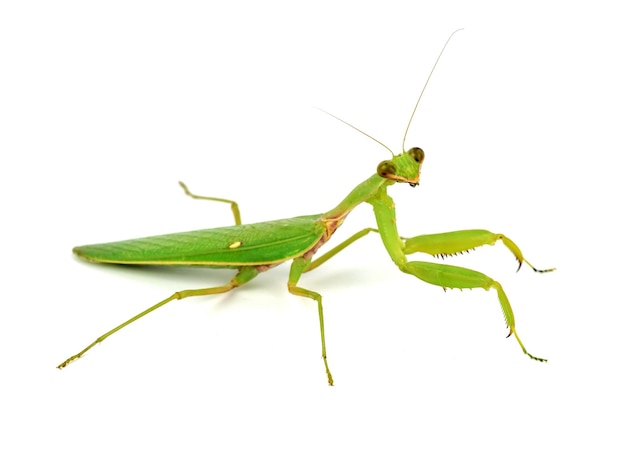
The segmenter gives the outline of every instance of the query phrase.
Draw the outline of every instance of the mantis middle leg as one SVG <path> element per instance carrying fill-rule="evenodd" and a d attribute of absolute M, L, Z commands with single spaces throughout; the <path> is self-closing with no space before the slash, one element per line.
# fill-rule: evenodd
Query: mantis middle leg
<path fill-rule="evenodd" d="M 293 260 L 290 270 L 288 285 L 289 292 L 295 295 L 307 297 L 316 301 L 318 306 L 318 311 L 321 337 L 322 355 L 327 375 L 329 385 L 333 386 L 334 382 L 327 361 L 325 340 L 322 298 L 320 294 L 316 292 L 300 287 L 297 285 L 302 273 L 306 271 L 311 264 L 311 260 L 300 257 Z"/>
<path fill-rule="evenodd" d="M 179 181 L 179 184 L 184 191 L 186 195 L 190 196 L 191 198 L 196 199 L 206 200 L 227 203 L 231 204 L 231 210 L 234 217 L 235 225 L 241 225 L 241 217 L 239 208 L 238 204 L 234 201 L 228 199 L 213 197 L 206 196 L 202 196 L 191 193 L 187 187 L 183 182 Z"/>

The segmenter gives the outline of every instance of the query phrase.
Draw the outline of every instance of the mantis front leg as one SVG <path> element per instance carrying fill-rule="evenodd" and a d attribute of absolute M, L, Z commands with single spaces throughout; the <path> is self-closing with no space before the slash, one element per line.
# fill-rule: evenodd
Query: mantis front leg
<path fill-rule="evenodd" d="M 500 239 L 515 256 L 519 263 L 525 262 L 537 272 L 545 272 L 554 270 L 538 270 L 526 261 L 516 244 L 502 234 L 494 234 L 485 230 L 469 230 L 431 235 L 424 235 L 404 240 L 398 234 L 396 224 L 395 209 L 393 201 L 387 194 L 385 189 L 382 189 L 368 201 L 374 208 L 378 229 L 384 244 L 391 258 L 401 271 L 412 275 L 426 282 L 445 288 L 482 288 L 486 290 L 495 289 L 505 318 L 506 323 L 510 330 L 509 336 L 513 333 L 524 353 L 532 359 L 540 361 L 548 361 L 528 353 L 516 331 L 513 310 L 505 293 L 500 284 L 483 273 L 462 267 L 428 262 L 408 261 L 406 255 L 416 252 L 422 252 L 434 255 L 450 255 L 471 249 L 486 244 L 493 244 Z"/>
<path fill-rule="evenodd" d="M 544 270 L 536 268 L 524 258 L 520 249 L 514 242 L 502 234 L 493 233 L 486 230 L 472 229 L 437 234 L 423 235 L 411 238 L 405 240 L 404 254 L 408 255 L 417 252 L 421 252 L 436 256 L 449 256 L 468 251 L 483 245 L 494 245 L 499 239 L 512 252 L 519 264 L 518 272 L 524 262 L 530 266 L 534 271 L 540 273 L 553 271 L 554 268 Z"/>

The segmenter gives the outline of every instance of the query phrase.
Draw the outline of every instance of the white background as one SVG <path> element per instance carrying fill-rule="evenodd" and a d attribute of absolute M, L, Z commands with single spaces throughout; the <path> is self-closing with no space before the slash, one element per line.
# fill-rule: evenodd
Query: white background
<path fill-rule="evenodd" d="M 250 2 L 56 2 L 5 2 L 0 9 L 0 125 L 2 220 L 2 299 L 0 307 L 2 449 L 11 449 L 311 449 L 554 449 L 579 448 L 624 449 L 624 379 L 623 194 L 625 90 L 623 15 L 613 2 L 521 2 Z M 246 223 L 327 211 L 389 155 L 383 148 L 312 107 L 325 108 L 399 151 L 408 116 L 430 69 L 450 32 L 463 26 L 442 57 L 417 113 L 406 144 L 426 149 L 420 187 L 394 186 L 389 191 L 396 202 L 400 232 L 406 236 L 465 228 L 485 228 L 511 236 L 535 266 L 559 268 L 552 274 L 535 274 L 526 266 L 516 275 L 516 262 L 501 244 L 449 261 L 486 272 L 503 284 L 515 311 L 519 333 L 530 352 L 550 359 L 546 365 L 527 359 L 507 333 L 494 291 L 443 291 L 403 274 L 394 267 L 376 236 L 365 238 L 301 281 L 324 296 L 329 361 L 337 386 L 327 387 L 321 359 L 315 303 L 286 293 L 287 264 L 233 293 L 170 304 L 115 335 L 62 372 L 54 367 L 100 334 L 178 290 L 224 284 L 231 272 L 195 269 L 141 269 L 98 266 L 78 261 L 69 251 L 76 245 L 230 224 L 229 207 L 187 199 L 176 184 L 183 179 L 196 193 L 237 199 Z M 350 216 L 337 239 L 375 223 L 369 205 Z"/>

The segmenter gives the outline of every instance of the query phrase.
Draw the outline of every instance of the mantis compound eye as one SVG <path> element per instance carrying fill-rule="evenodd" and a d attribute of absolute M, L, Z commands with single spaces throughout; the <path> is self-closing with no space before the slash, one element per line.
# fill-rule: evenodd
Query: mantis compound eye
<path fill-rule="evenodd" d="M 395 175 L 396 173 L 396 168 L 394 164 L 390 161 L 387 160 L 382 162 L 378 165 L 377 170 L 378 175 L 385 178 L 390 175 Z"/>
<path fill-rule="evenodd" d="M 424 151 L 421 148 L 417 147 L 413 147 L 415 148 L 411 148 L 408 152 L 409 156 L 415 160 L 416 162 L 421 163 L 424 159 L 425 155 Z"/>

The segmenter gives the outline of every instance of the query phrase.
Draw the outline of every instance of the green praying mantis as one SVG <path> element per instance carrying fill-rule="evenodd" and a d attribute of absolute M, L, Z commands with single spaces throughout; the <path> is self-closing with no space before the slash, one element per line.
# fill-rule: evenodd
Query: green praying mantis
<path fill-rule="evenodd" d="M 322 357 L 329 385 L 335 384 L 327 360 L 322 299 L 319 293 L 303 287 L 300 283 L 301 275 L 317 268 L 361 238 L 371 233 L 378 233 L 390 257 L 400 270 L 425 282 L 447 289 L 482 288 L 496 292 L 510 335 L 514 335 L 524 354 L 535 360 L 543 362 L 548 360 L 531 355 L 524 346 L 517 332 L 513 310 L 501 284 L 484 274 L 467 268 L 437 263 L 407 260 L 407 256 L 418 252 L 441 257 L 449 256 L 500 241 L 509 249 L 519 263 L 518 271 L 524 262 L 536 272 L 549 272 L 555 269 L 539 270 L 525 259 L 519 247 L 505 235 L 484 230 L 465 230 L 403 238 L 398 234 L 394 202 L 387 192 L 388 188 L 396 184 L 418 185 L 425 154 L 421 148 L 414 147 L 405 152 L 404 146 L 410 125 L 425 89 L 444 51 L 455 32 L 446 41 L 433 66 L 413 110 L 403 139 L 402 152 L 396 155 L 384 144 L 334 115 L 330 115 L 384 146 L 392 155 L 391 159 L 379 163 L 375 174 L 356 186 L 337 206 L 324 213 L 251 224 L 242 224 L 238 204 L 232 200 L 194 195 L 181 181 L 181 186 L 190 197 L 230 204 L 235 222 L 233 226 L 170 234 L 108 243 L 75 247 L 72 252 L 89 262 L 128 265 L 172 265 L 235 269 L 237 274 L 227 283 L 219 286 L 179 291 L 126 321 L 99 337 L 84 349 L 61 363 L 58 368 L 64 367 L 116 332 L 173 300 L 226 293 L 249 282 L 263 272 L 292 259 L 287 284 L 288 292 L 314 300 L 318 310 Z M 377 228 L 366 228 L 358 232 L 317 258 L 313 258 L 319 249 L 327 243 L 353 209 L 364 202 L 373 207 Z"/>

